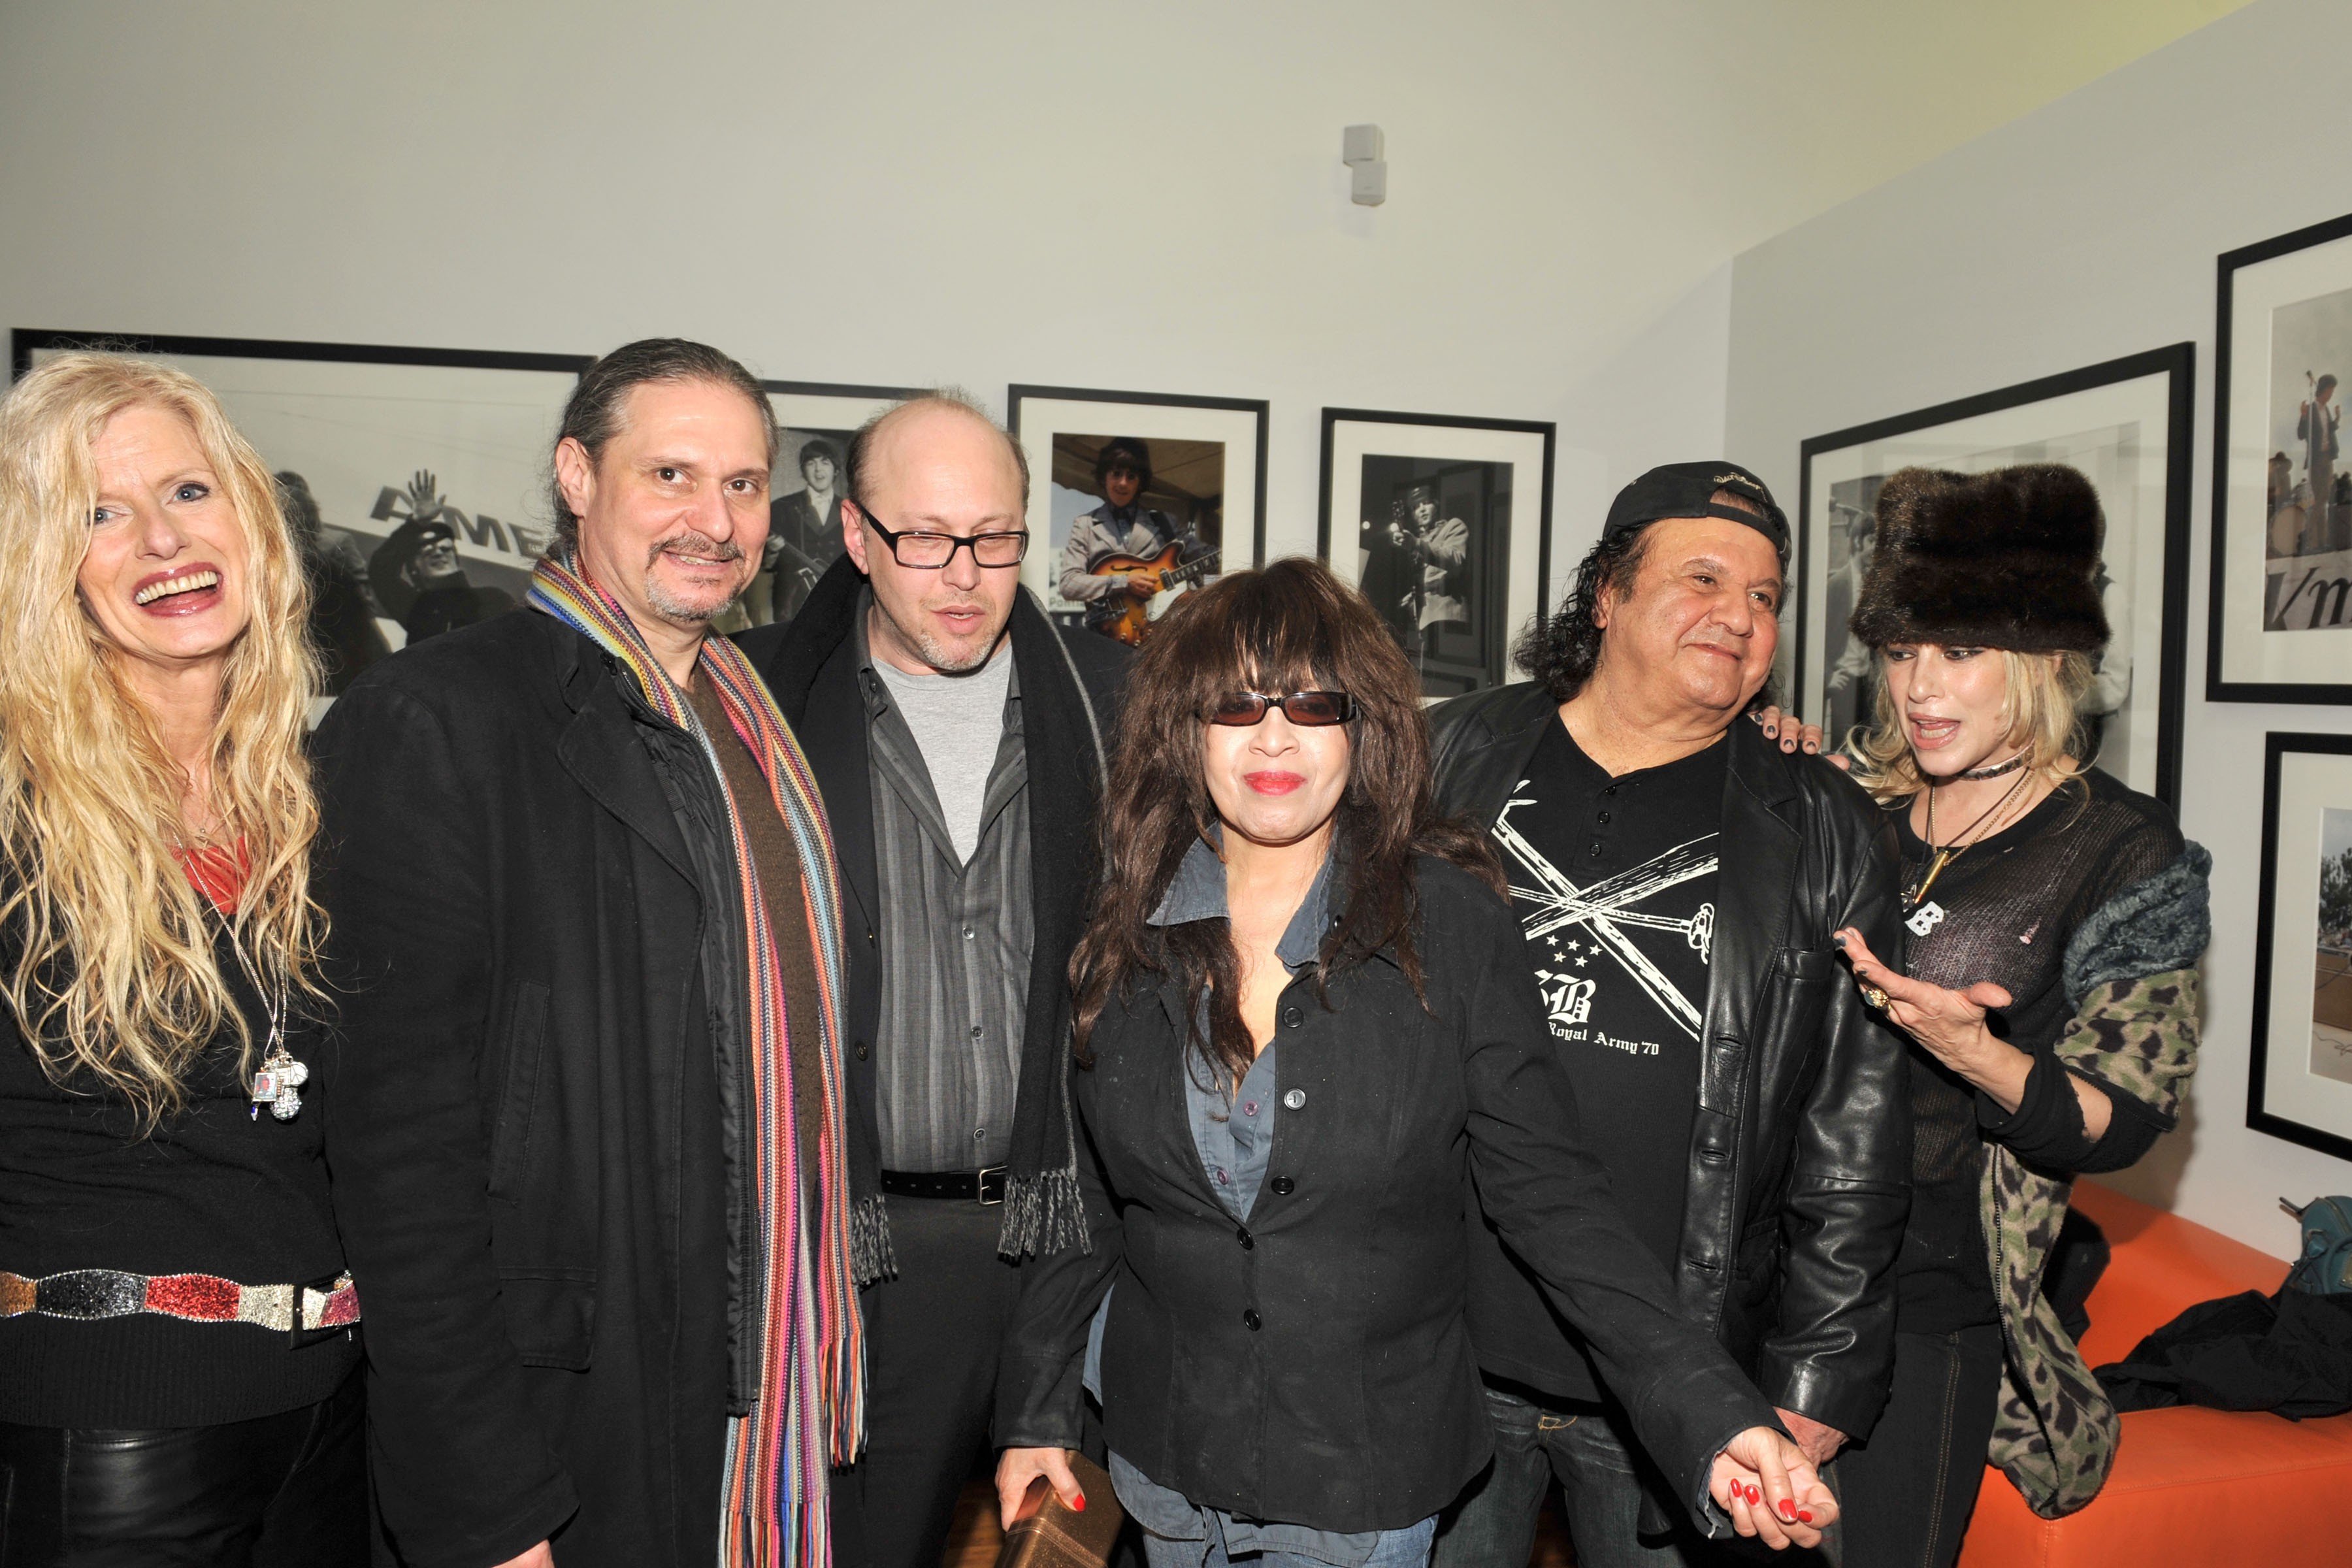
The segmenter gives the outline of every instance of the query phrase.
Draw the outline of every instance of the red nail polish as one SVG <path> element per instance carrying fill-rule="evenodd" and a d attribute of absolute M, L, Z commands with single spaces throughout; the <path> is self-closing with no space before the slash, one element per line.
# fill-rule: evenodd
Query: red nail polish
<path fill-rule="evenodd" d="M 1795 1510 L 1793 1505 L 1784 1499 L 1778 1505 L 1779 1510 L 1784 1521 L 1792 1521 L 1795 1516 Z"/>
<path fill-rule="evenodd" d="M 1798 1521 L 1811 1524 L 1813 1517 L 1810 1510 L 1799 1510 L 1797 1515 Z"/>
<path fill-rule="evenodd" d="M 1084 1495 L 1080 1493 L 1071 1505 L 1073 1511 L 1085 1511 L 1087 1505 L 1087 1500 Z"/>
<path fill-rule="evenodd" d="M 1761 1495 L 1759 1489 L 1752 1485 L 1746 1488 L 1747 1500 L 1752 1505 L 1760 1504 Z"/>

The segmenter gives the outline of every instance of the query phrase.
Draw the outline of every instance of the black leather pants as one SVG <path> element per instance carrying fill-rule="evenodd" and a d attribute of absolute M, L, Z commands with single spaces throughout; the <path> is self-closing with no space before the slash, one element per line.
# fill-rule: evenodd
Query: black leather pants
<path fill-rule="evenodd" d="M 366 1568 L 369 1557 L 361 1377 L 356 1370 L 336 1394 L 319 1405 L 266 1417 L 215 1426 L 146 1430 L 74 1429 L 0 1424 L 0 1568 Z"/>

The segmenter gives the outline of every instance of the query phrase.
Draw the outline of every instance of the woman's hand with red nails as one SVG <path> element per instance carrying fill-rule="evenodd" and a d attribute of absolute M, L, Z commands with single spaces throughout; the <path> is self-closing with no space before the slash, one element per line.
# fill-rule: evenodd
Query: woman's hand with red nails
<path fill-rule="evenodd" d="M 1070 1467 L 1071 1451 L 1057 1447 L 1015 1447 L 1003 1450 L 995 1478 L 1000 1502 L 1001 1527 L 1008 1531 L 1016 1521 L 1033 1481 L 1041 1476 L 1045 1477 L 1063 1503 L 1075 1511 L 1084 1511 L 1087 1502 Z"/>
<path fill-rule="evenodd" d="M 1775 1551 L 1819 1545 L 1822 1531 L 1837 1516 L 1837 1502 L 1801 1448 L 1780 1431 L 1761 1426 L 1743 1430 L 1717 1456 L 1710 1479 L 1710 1493 L 1741 1536 L 1758 1538 Z"/>

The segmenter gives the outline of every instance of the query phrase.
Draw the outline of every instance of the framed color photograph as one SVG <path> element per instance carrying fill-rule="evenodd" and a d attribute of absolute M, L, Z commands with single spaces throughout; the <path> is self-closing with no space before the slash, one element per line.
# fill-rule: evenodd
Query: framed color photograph
<path fill-rule="evenodd" d="M 1023 576 L 1057 616 L 1135 643 L 1177 597 L 1229 567 L 1250 567 L 1263 560 L 1268 405 L 1265 401 L 1014 384 L 1008 389 L 1008 423 L 1025 452 L 1031 472 L 1030 544 Z"/>
<path fill-rule="evenodd" d="M 468 624 L 521 601 L 534 563 L 550 540 L 550 452 L 563 405 L 590 359 L 583 356 L 17 329 L 11 360 L 17 375 L 56 353 L 92 345 L 166 361 L 205 383 L 277 475 L 280 502 L 304 544 L 315 597 L 313 640 L 328 667 L 330 692 L 339 691 L 370 662 L 408 644 Z"/>
<path fill-rule="evenodd" d="M 2213 519 L 2207 692 L 2210 700 L 2352 702 L 2352 468 L 2344 462 L 2344 403 L 2352 391 L 2352 215 L 2222 255 L 2219 259 Z"/>
<path fill-rule="evenodd" d="M 1366 594 L 1420 673 L 1425 698 L 1445 698 L 1500 684 L 1508 677 L 1508 647 L 1519 630 L 1546 611 L 1556 426 L 1549 422 L 1493 420 L 1327 407 L 1322 414 L 1318 552 L 1339 575 Z"/>
<path fill-rule="evenodd" d="M 2106 527 L 2100 591 L 2112 634 L 2084 709 L 2082 744 L 2099 768 L 2178 808 L 2183 704 L 2194 347 L 2185 342 L 1812 438 L 1803 443 L 1795 576 L 1795 706 L 1835 744 L 1874 718 L 1878 677 L 1871 652 L 1846 626 L 1874 547 L 1877 495 L 1888 475 L 1912 465 L 1973 474 L 2027 462 L 2063 464 L 2082 471 L 2098 492 Z"/>
<path fill-rule="evenodd" d="M 2352 736 L 2273 732 L 2266 736 L 2261 876 L 2247 1123 L 2251 1128 L 2343 1158 L 2352 1158 Z"/>
<path fill-rule="evenodd" d="M 720 627 L 732 632 L 793 617 L 819 577 L 844 553 L 840 499 L 845 487 L 845 458 L 851 437 L 866 421 L 919 389 L 763 380 L 782 434 L 771 484 L 771 530 L 760 571 Z"/>

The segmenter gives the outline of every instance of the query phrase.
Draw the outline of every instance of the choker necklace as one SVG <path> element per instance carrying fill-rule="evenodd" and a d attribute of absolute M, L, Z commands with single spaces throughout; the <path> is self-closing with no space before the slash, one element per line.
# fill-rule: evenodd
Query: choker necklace
<path fill-rule="evenodd" d="M 1965 781 L 1980 781 L 2001 776 L 2024 765 L 2027 754 L 2021 752 L 2004 762 L 1991 766 L 1965 772 L 1958 775 L 1958 779 Z"/>

